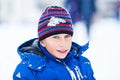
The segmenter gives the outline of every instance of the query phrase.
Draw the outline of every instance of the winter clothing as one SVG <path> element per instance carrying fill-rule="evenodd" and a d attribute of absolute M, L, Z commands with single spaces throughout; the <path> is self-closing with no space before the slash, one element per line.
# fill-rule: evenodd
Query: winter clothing
<path fill-rule="evenodd" d="M 64 9 L 60 7 L 54 6 L 50 6 L 52 7 L 48 7 L 42 15 L 39 21 L 38 30 L 38 38 L 33 39 L 28 41 L 24 43 L 20 46 L 18 48 L 18 53 L 20 56 L 22 60 L 18 65 L 13 75 L 13 80 L 95 80 L 94 76 L 93 78 L 93 72 L 90 63 L 88 59 L 82 56 L 82 53 L 88 48 L 88 44 L 84 45 L 86 46 L 81 46 L 73 42 L 71 48 L 71 49 L 67 56 L 63 59 L 59 59 L 55 57 L 48 52 L 45 47 L 43 47 L 40 43 L 40 41 L 52 35 L 63 33 L 64 33 L 68 34 L 72 36 L 73 35 L 73 31 L 71 18 L 68 12 Z"/>
<path fill-rule="evenodd" d="M 87 50 L 88 46 L 88 42 L 86 45 L 82 46 L 79 45 L 73 42 L 72 45 L 71 49 L 69 53 L 65 59 L 58 59 L 53 56 L 48 52 L 47 51 L 44 47 L 39 44 L 39 39 L 37 38 L 30 40 L 24 43 L 20 46 L 18 48 L 18 53 L 20 56 L 22 60 L 16 68 L 16 69 L 13 76 L 13 80 L 95 80 L 94 76 L 93 75 L 93 71 L 91 67 L 90 61 L 86 58 L 82 56 L 83 52 Z"/>
<path fill-rule="evenodd" d="M 80 11 L 79 7 L 80 8 L 79 6 L 81 5 L 80 2 L 80 0 L 65 0 L 65 4 L 64 5 L 66 9 L 67 7 L 67 9 L 70 13 L 72 20 L 73 24 L 75 24 L 77 22 L 81 21 L 82 19 Z M 74 7 L 73 8 L 73 6 L 74 6 Z"/>
<path fill-rule="evenodd" d="M 38 31 L 38 36 L 40 40 L 46 39 L 45 38 L 55 34 L 64 33 L 70 34 L 72 37 L 73 33 L 72 23 L 71 16 L 69 14 L 64 8 L 56 6 L 53 6 L 49 7 L 45 10 L 41 16 L 40 20 L 39 18 Z"/>
<path fill-rule="evenodd" d="M 92 20 L 96 12 L 96 7 L 95 3 L 96 5 L 96 0 L 80 0 L 81 5 L 80 6 L 81 14 L 83 18 L 86 25 L 86 27 L 88 35 L 90 34 L 90 29 L 92 22 Z"/>
<path fill-rule="evenodd" d="M 90 28 L 92 23 L 92 20 L 96 12 L 97 12 L 96 7 L 96 0 L 66 0 L 65 5 L 65 6 L 69 11 L 72 18 L 73 24 L 75 24 L 75 23 L 80 21 L 84 21 L 86 28 L 88 36 L 89 37 Z"/>

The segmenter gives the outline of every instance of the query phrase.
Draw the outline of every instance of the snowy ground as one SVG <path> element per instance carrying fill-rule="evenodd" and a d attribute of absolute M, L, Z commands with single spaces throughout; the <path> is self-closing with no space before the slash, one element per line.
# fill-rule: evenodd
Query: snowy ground
<path fill-rule="evenodd" d="M 99 20 L 95 25 L 94 23 L 93 29 L 91 35 L 91 46 L 90 53 L 92 53 L 88 56 L 91 57 L 92 57 L 92 61 L 95 73 L 95 75 L 97 79 L 98 80 L 120 80 L 119 73 L 120 75 L 120 61 L 119 63 L 120 59 L 120 46 L 119 48 L 120 42 L 120 23 L 119 23 L 112 19 L 102 19 L 104 20 Z"/>
<path fill-rule="evenodd" d="M 106 18 L 102 19 L 100 19 L 95 22 L 92 27 L 91 32 L 91 36 L 89 42 L 90 40 L 90 47 L 88 51 L 86 51 L 86 53 L 84 55 L 89 58 L 92 64 L 92 66 L 94 70 L 95 76 L 97 80 L 120 80 L 119 73 L 120 75 L 120 61 L 119 63 L 120 59 L 120 46 L 119 48 L 120 42 L 120 23 L 116 22 L 116 20 L 109 18 L 104 19 Z M 76 38 L 75 36 L 75 41 L 76 41 L 81 44 L 80 42 L 82 42 L 86 41 L 87 41 L 86 36 L 86 35 L 81 34 L 85 30 L 82 26 L 76 29 L 77 30 L 76 35 L 79 36 L 79 39 L 78 37 Z M 81 40 L 80 38 L 82 38 L 82 40 L 85 40 L 83 41 L 81 41 Z M 77 24 L 78 26 L 81 24 Z"/>
<path fill-rule="evenodd" d="M 120 80 L 119 74 L 120 74 L 120 53 L 120 46 L 119 48 L 120 42 L 120 23 L 117 22 L 113 19 L 100 19 L 94 23 L 91 30 L 90 45 L 90 46 L 89 50 L 85 52 L 84 56 L 85 56 L 89 58 L 92 64 L 93 69 L 97 80 Z M 25 41 L 35 37 L 37 37 L 37 26 L 33 25 L 28 25 L 10 24 L 1 24 L 0 27 L 0 50 L 1 55 L 0 58 L 0 79 L 3 80 L 12 80 L 12 76 L 15 68 L 18 63 L 19 63 L 20 59 L 20 58 L 17 53 L 17 51 L 16 51 L 18 46 Z M 80 44 L 83 44 L 87 42 L 88 41 L 87 37 L 85 33 L 85 29 L 83 24 L 82 23 L 78 23 L 74 29 L 75 29 L 75 34 L 73 38 L 73 41 L 75 41 Z"/>

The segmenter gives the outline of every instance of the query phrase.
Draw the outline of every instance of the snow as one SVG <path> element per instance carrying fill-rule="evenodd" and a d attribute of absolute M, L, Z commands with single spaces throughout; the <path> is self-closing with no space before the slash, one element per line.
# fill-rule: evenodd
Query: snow
<path fill-rule="evenodd" d="M 1 74 L 0 79 L 3 80 L 12 80 L 12 76 L 13 72 L 15 69 L 16 65 L 20 62 L 20 58 L 17 53 L 17 47 L 22 43 L 27 40 L 31 38 L 34 38 L 37 34 L 36 35 L 37 31 L 38 30 L 34 29 L 35 27 L 28 26 L 24 25 L 23 27 L 23 25 L 13 24 L 15 25 L 11 24 L 1 24 L 0 27 L 0 45 L 1 51 L 0 49 L 1 54 L 0 59 L 0 76 Z"/>
<path fill-rule="evenodd" d="M 120 46 L 119 48 L 120 42 L 120 23 L 116 22 L 116 20 L 112 19 L 104 19 L 97 21 L 97 23 L 93 26 L 94 28 L 92 29 L 91 38 L 92 38 L 91 41 L 92 45 L 91 43 L 91 52 L 92 50 L 91 58 L 93 53 L 94 55 L 93 60 L 94 58 L 93 65 L 94 69 L 96 78 L 99 80 L 119 80 L 120 78 L 119 76 L 120 72 L 120 68 L 119 70 L 120 64 L 119 65 L 120 57 Z"/>
<path fill-rule="evenodd" d="M 119 76 L 120 72 L 120 50 L 120 46 L 119 48 L 120 42 L 120 23 L 113 19 L 109 18 L 101 19 L 100 19 L 93 24 L 91 28 L 91 33 L 89 43 L 90 41 L 90 47 L 83 55 L 87 57 L 91 62 L 94 72 L 94 76 L 95 76 L 97 80 L 119 80 L 120 78 Z M 1 51 L 0 49 L 1 54 L 0 59 L 0 79 L 3 80 L 12 80 L 12 76 L 15 69 L 15 68 L 20 61 L 20 58 L 17 53 L 17 47 L 22 43 L 30 39 L 37 37 L 37 26 L 20 24 L 0 24 L 0 37 L 1 37 L 0 41 L 0 45 Z M 86 33 L 85 27 L 83 23 L 77 23 L 74 28 L 75 32 L 75 33 L 73 37 L 73 41 L 75 41 L 80 44 L 85 44 L 88 40 Z"/>
<path fill-rule="evenodd" d="M 83 55 L 89 58 L 92 64 L 92 65 L 96 79 L 99 80 L 119 80 L 120 78 L 119 76 L 120 72 L 120 68 L 119 70 L 120 65 L 119 60 L 120 62 L 120 46 L 119 48 L 120 42 L 119 43 L 120 39 L 120 23 L 114 19 L 112 18 L 103 18 L 98 20 L 92 25 L 91 29 L 90 42 L 90 47 L 87 52 Z M 86 41 L 89 39 L 86 39 L 86 34 L 84 38 L 80 32 L 83 32 L 81 31 L 84 30 L 86 29 L 82 28 L 84 29 L 80 28 L 83 29 L 78 32 L 78 29 L 75 30 L 77 30 L 76 35 L 81 36 L 82 36 L 82 40 Z M 79 41 L 78 43 L 81 44 L 80 41 L 81 40 L 80 38 L 75 38 L 75 40 Z M 81 43 L 86 43 L 84 42 L 83 42 Z M 84 26 L 80 26 L 82 27 Z"/>
<path fill-rule="evenodd" d="M 97 80 L 120 80 L 119 74 L 120 74 L 120 50 L 120 46 L 119 48 L 120 42 L 120 20 L 119 22 L 112 18 L 101 18 L 97 20 L 96 19 L 93 25 L 91 27 L 91 31 L 90 38 L 87 37 L 85 26 L 83 22 L 76 23 L 74 26 L 74 32 L 73 41 L 77 42 L 79 44 L 83 45 L 89 41 L 90 43 L 89 49 L 83 54 L 85 56 L 90 60 L 92 67 L 94 71 L 94 75 Z M 13 9 L 15 9 L 15 13 L 14 10 L 10 16 L 9 16 L 7 12 L 5 8 L 2 10 L 5 10 L 6 12 L 2 11 L 4 12 L 2 17 L 8 18 L 8 22 L 9 21 L 11 22 L 6 24 L 7 23 L 0 24 L 0 54 L 1 52 L 0 61 L 0 79 L 3 80 L 13 80 L 12 77 L 14 71 L 17 65 L 20 61 L 20 58 L 17 53 L 17 47 L 24 42 L 30 39 L 37 37 L 37 24 L 36 26 L 37 17 L 39 17 L 39 11 L 36 10 L 35 5 L 33 8 L 33 2 L 31 1 L 29 1 L 29 5 L 27 2 L 27 7 L 23 7 L 26 6 L 26 1 L 23 5 L 21 9 L 20 6 L 19 1 L 15 2 L 13 1 L 11 2 L 15 3 Z M 52 4 L 61 5 L 64 0 L 56 1 L 57 0 L 49 1 L 39 1 L 37 0 L 35 4 L 39 6 L 41 11 L 47 6 Z M 102 2 L 102 8 L 100 5 L 100 12 L 102 9 L 102 13 L 105 14 L 104 11 L 106 12 L 105 9 L 106 9 L 104 4 Z M 19 23 L 20 19 L 23 19 L 22 24 Z M 31 21 L 36 21 L 32 23 L 32 24 L 28 22 Z M 18 76 L 20 77 L 19 73 Z M 98 0 L 100 1 L 102 0 Z M 103 8 L 104 6 L 104 10 Z M 27 9 L 27 13 L 26 11 Z"/>

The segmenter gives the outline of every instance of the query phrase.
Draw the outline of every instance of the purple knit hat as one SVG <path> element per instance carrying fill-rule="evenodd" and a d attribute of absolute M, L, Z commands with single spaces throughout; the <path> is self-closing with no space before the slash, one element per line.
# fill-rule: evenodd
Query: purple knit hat
<path fill-rule="evenodd" d="M 63 33 L 70 34 L 72 36 L 73 35 L 72 20 L 70 15 L 64 8 L 56 6 L 49 6 L 51 7 L 47 7 L 45 11 L 43 12 L 40 19 L 39 18 L 38 31 L 38 37 L 40 41 L 52 35 Z"/>

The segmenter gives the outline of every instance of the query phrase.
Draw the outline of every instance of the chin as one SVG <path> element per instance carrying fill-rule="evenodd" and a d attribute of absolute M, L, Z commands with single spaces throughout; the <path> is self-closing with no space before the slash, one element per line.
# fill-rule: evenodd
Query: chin
<path fill-rule="evenodd" d="M 67 56 L 62 56 L 64 57 L 58 57 L 59 59 L 63 59 Z"/>

